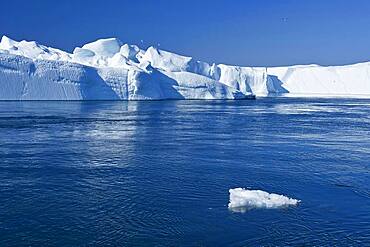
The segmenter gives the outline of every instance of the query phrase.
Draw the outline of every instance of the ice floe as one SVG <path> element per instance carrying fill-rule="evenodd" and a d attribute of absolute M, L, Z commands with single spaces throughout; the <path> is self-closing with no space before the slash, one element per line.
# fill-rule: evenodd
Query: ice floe
<path fill-rule="evenodd" d="M 246 211 L 248 209 L 257 208 L 261 208 L 272 209 L 298 205 L 297 204 L 301 201 L 299 200 L 290 198 L 283 195 L 276 194 L 267 192 L 260 190 L 252 190 L 241 188 L 229 189 L 230 197 L 228 206 L 230 210 L 240 212 Z"/>

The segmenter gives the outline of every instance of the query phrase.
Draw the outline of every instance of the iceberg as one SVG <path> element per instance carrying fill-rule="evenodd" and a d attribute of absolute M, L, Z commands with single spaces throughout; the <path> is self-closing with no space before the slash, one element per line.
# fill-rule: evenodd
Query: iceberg
<path fill-rule="evenodd" d="M 247 99 L 255 97 L 252 92 L 243 93 L 236 89 L 205 75 L 199 74 L 193 71 L 203 66 L 189 58 L 163 51 L 156 50 L 153 46 L 145 51 L 134 45 L 124 44 L 116 38 L 101 39 L 74 49 L 72 54 L 57 49 L 44 46 L 34 42 L 22 41 L 18 42 L 4 36 L 0 43 L 0 100 L 151 100 L 174 99 Z"/>
<path fill-rule="evenodd" d="M 352 96 L 356 97 L 365 96 L 370 96 L 370 63 L 364 63 L 342 66 L 331 66 L 307 65 L 284 67 L 244 67 L 202 62 L 189 57 L 151 47 L 145 50 L 135 45 L 125 44 L 117 38 L 100 39 L 76 48 L 70 53 L 54 48 L 39 44 L 34 41 L 15 41 L 3 35 L 0 44 L 0 100 L 151 100 L 174 99 L 250 99 L 256 96 Z"/>
<path fill-rule="evenodd" d="M 297 204 L 301 201 L 300 200 L 289 198 L 285 196 L 267 192 L 260 190 L 250 190 L 242 188 L 229 189 L 230 197 L 228 207 L 231 210 L 235 212 L 244 212 L 248 209 L 257 208 L 261 208 L 272 209 L 298 205 Z"/>

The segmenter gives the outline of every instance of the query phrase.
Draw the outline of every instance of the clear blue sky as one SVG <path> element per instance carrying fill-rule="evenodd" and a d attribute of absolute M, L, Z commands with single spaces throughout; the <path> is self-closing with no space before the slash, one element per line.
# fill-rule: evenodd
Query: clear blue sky
<path fill-rule="evenodd" d="M 151 0 L 59 0 L 18 0 L 1 3 L 0 26 L 0 35 L 7 35 L 15 39 L 36 40 L 44 44 L 70 51 L 75 47 L 99 38 L 108 37 L 117 37 L 127 43 L 139 44 L 142 39 L 145 47 L 160 44 L 160 48 L 186 55 L 190 55 L 200 60 L 231 64 L 263 66 L 314 63 L 325 64 L 343 64 L 370 60 L 370 0 Z"/>

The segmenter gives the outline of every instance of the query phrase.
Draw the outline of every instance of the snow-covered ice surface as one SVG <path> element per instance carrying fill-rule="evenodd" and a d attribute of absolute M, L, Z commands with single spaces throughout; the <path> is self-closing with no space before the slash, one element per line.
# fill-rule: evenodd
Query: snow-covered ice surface
<path fill-rule="evenodd" d="M 0 100 L 148 100 L 171 99 L 240 99 L 251 98 L 255 95 L 260 96 L 273 96 L 277 95 L 292 96 L 321 96 L 370 97 L 370 63 L 363 63 L 345 66 L 335 66 L 325 67 L 314 65 L 268 68 L 243 67 L 220 64 L 211 64 L 152 47 L 144 50 L 135 45 L 126 44 L 115 38 L 101 39 L 74 49 L 73 54 L 58 49 L 45 46 L 32 41 L 15 41 L 3 35 L 0 44 Z"/>
<path fill-rule="evenodd" d="M 279 208 L 297 205 L 300 201 L 300 200 L 290 198 L 283 195 L 273 194 L 275 193 L 270 193 L 260 190 L 250 190 L 242 188 L 229 189 L 230 196 L 230 200 L 228 205 L 229 209 L 235 212 L 244 212 L 248 209 L 257 208 L 265 208 L 270 209 Z"/>

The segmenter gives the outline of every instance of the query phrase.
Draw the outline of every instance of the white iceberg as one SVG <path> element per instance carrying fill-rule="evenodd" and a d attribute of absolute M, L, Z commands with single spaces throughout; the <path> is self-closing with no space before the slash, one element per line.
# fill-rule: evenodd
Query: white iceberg
<path fill-rule="evenodd" d="M 202 69 L 192 59 L 163 51 L 159 51 L 152 47 L 145 51 L 136 46 L 125 44 L 114 38 L 99 40 L 74 49 L 72 54 L 57 49 L 51 48 L 32 42 L 24 41 L 18 42 L 4 36 L 0 43 L 0 100 L 150 100 L 173 99 L 246 99 L 255 97 L 251 92 L 243 93 L 236 89 L 207 76 L 196 73 L 192 70 Z"/>
<path fill-rule="evenodd" d="M 272 209 L 298 205 L 297 204 L 301 201 L 299 200 L 290 198 L 283 195 L 276 194 L 267 192 L 260 190 L 250 190 L 242 188 L 229 189 L 230 197 L 228 207 L 230 210 L 238 212 L 243 212 L 248 209 L 257 208 L 261 208 Z"/>
<path fill-rule="evenodd" d="M 263 67 L 244 67 L 202 62 L 189 57 L 176 54 L 153 47 L 144 50 L 134 45 L 126 44 L 115 38 L 101 39 L 75 48 L 72 54 L 58 49 L 45 46 L 33 41 L 15 41 L 3 35 L 0 44 L 0 100 L 147 100 L 170 99 L 244 99 L 259 96 L 273 96 L 277 95 L 292 96 L 321 96 L 370 97 L 370 62 L 344 66 L 329 66 L 309 65 L 271 68 Z"/>

